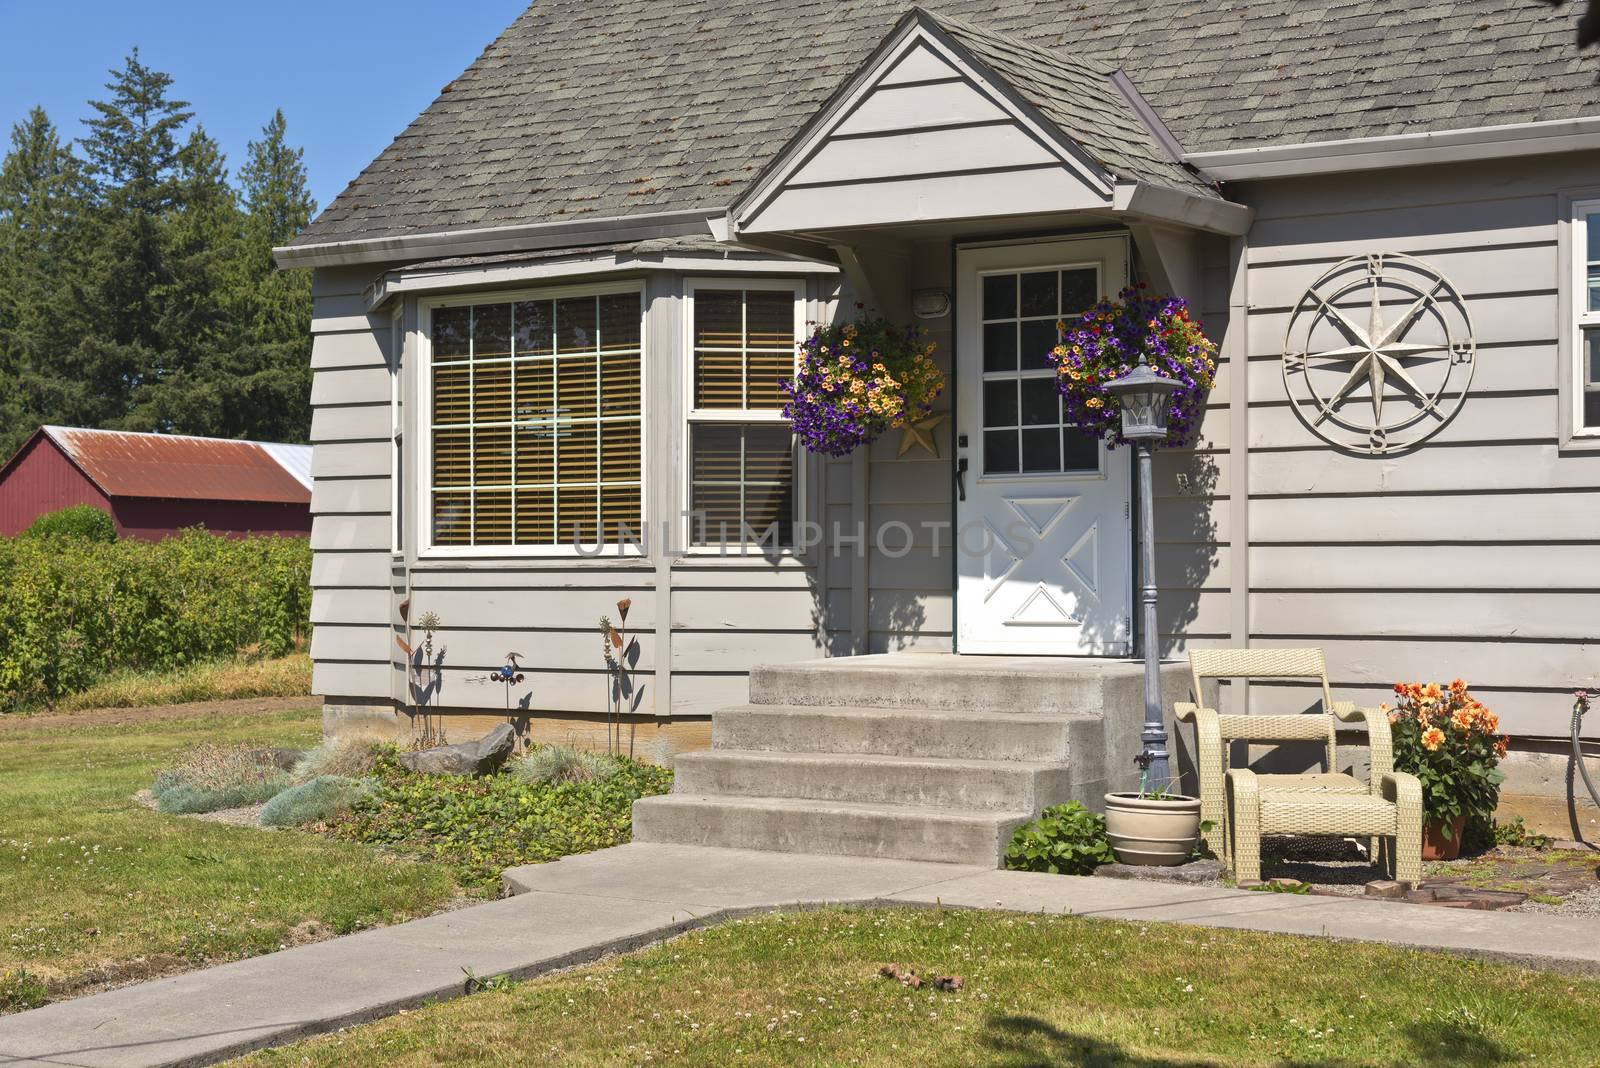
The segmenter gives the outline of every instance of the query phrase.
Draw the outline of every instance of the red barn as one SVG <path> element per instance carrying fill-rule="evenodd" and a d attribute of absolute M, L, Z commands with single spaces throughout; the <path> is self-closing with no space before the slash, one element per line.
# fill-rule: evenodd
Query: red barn
<path fill-rule="evenodd" d="M 91 504 L 111 513 L 120 536 L 157 540 L 196 525 L 224 534 L 310 534 L 311 447 L 160 434 L 43 426 L 0 469 L 0 535 L 13 536 L 27 528 L 39 515 L 77 504 Z"/>

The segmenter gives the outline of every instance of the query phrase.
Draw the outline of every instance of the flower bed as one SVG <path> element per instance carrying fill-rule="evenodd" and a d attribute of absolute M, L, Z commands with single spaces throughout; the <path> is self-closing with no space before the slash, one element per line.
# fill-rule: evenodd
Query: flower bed
<path fill-rule="evenodd" d="M 810 452 L 842 457 L 878 438 L 885 431 L 927 414 L 944 387 L 944 375 L 932 358 L 935 345 L 924 341 L 919 330 L 897 326 L 880 317 L 867 317 L 852 323 L 819 326 L 801 345 L 799 371 L 783 386 L 789 397 L 783 412 L 804 447 Z"/>
<path fill-rule="evenodd" d="M 1147 293 L 1144 282 L 1121 290 L 1116 301 L 1103 300 L 1075 319 L 1058 323 L 1061 339 L 1048 357 L 1057 370 L 1057 386 L 1064 400 L 1065 418 L 1089 434 L 1105 439 L 1110 444 L 1127 444 L 1121 433 L 1121 403 L 1106 387 L 1109 382 L 1130 372 L 1143 356 L 1153 371 L 1180 384 L 1171 396 L 1169 445 L 1185 444 L 1191 438 L 1217 370 L 1217 346 L 1203 334 L 1202 325 L 1189 317 L 1185 299 Z"/>

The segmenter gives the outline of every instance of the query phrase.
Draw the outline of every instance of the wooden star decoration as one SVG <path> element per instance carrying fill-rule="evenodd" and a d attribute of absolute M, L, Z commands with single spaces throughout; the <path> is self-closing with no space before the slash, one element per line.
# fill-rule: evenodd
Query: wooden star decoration
<path fill-rule="evenodd" d="M 903 436 L 896 456 L 903 457 L 915 445 L 921 445 L 936 459 L 939 455 L 935 429 L 948 419 L 948 414 L 938 414 L 909 422 L 903 428 Z"/>

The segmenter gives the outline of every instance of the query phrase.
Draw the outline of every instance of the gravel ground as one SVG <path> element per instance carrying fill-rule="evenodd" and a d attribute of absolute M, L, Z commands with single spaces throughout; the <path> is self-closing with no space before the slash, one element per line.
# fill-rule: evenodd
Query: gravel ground
<path fill-rule="evenodd" d="M 1566 896 L 1559 905 L 1529 901 L 1506 911 L 1552 914 L 1566 916 L 1577 916 L 1600 917 L 1600 885 Z"/>
<path fill-rule="evenodd" d="M 247 826 L 265 830 L 277 830 L 281 828 L 263 826 L 260 822 L 260 815 L 266 803 L 203 813 L 181 814 L 188 818 L 237 826 Z M 149 809 L 156 810 L 156 802 L 151 790 L 145 789 L 137 792 L 133 798 L 137 803 Z"/>

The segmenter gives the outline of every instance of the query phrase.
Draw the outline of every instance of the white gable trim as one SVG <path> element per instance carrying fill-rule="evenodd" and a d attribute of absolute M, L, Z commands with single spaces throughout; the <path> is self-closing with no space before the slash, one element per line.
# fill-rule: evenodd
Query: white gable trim
<path fill-rule="evenodd" d="M 862 67 L 817 114 L 735 204 L 729 214 L 736 230 L 762 231 L 761 217 L 785 191 L 817 185 L 800 177 L 833 144 L 856 138 L 883 142 L 883 151 L 896 151 L 898 137 L 914 134 L 919 140 L 987 127 L 1015 129 L 1018 137 L 1001 141 L 1000 150 L 1014 154 L 976 167 L 953 162 L 940 173 L 978 175 L 1032 168 L 1064 171 L 1094 199 L 1109 205 L 1116 181 L 1076 145 L 917 10 L 909 13 Z M 935 98 L 949 96 L 949 108 L 939 121 L 917 124 L 913 131 L 884 123 L 873 111 L 880 91 L 920 90 Z M 941 92 L 944 86 L 960 87 L 968 94 L 965 101 Z M 911 174 L 897 180 L 910 181 L 931 176 Z M 863 176 L 863 180 L 884 181 L 884 176 Z M 1026 150 L 1030 145 L 1036 150 L 1030 160 Z"/>

